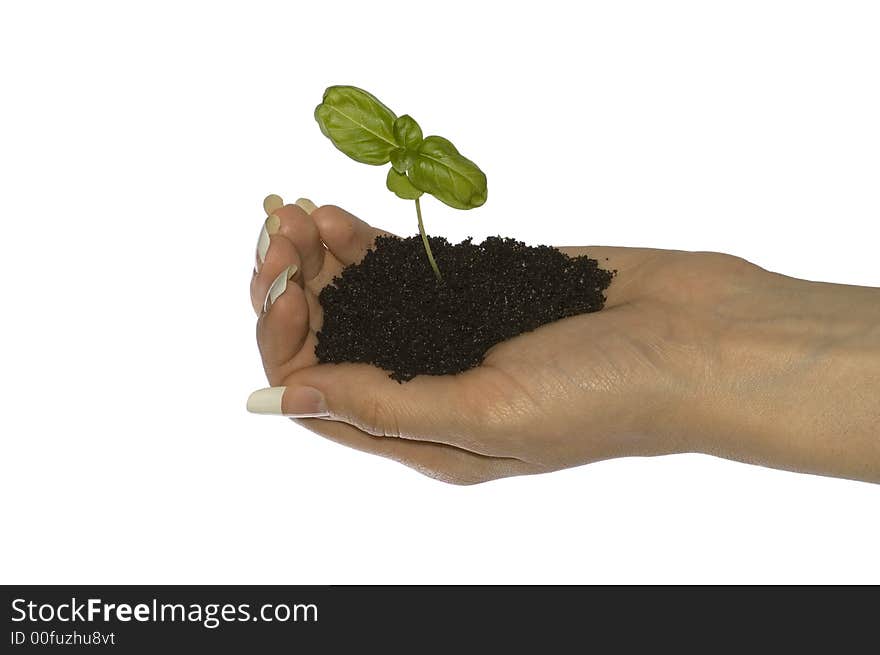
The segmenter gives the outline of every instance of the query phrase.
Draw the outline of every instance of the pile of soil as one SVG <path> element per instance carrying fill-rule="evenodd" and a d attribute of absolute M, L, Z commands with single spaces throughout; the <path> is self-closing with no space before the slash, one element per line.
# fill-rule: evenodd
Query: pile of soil
<path fill-rule="evenodd" d="M 323 327 L 318 333 L 317 358 L 320 363 L 367 362 L 390 372 L 393 379 L 403 382 L 421 374 L 441 375 L 457 373 L 479 365 L 489 347 L 554 320 L 602 309 L 605 301 L 604 293 L 616 271 L 601 270 L 597 261 L 586 256 L 570 257 L 549 246 L 528 246 L 511 238 L 491 237 L 476 245 L 469 239 L 454 245 L 440 237 L 430 237 L 431 248 L 444 279 L 439 283 L 429 265 L 420 236 L 405 238 L 379 237 L 360 263 L 347 267 L 318 296 L 323 309 Z"/>

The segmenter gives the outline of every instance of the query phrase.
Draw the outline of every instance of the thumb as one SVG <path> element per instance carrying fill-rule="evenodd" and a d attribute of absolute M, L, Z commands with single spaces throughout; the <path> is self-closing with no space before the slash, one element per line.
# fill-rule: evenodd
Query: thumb
<path fill-rule="evenodd" d="M 403 384 L 390 379 L 387 372 L 366 364 L 325 364 L 299 370 L 285 379 L 285 385 L 256 391 L 248 398 L 248 410 L 255 413 L 281 415 L 293 418 L 319 418 L 346 422 L 372 435 L 444 443 L 482 454 L 494 455 L 486 437 L 489 426 L 479 418 L 485 413 L 479 400 L 484 397 L 475 389 L 479 368 L 454 376 L 419 376 Z"/>

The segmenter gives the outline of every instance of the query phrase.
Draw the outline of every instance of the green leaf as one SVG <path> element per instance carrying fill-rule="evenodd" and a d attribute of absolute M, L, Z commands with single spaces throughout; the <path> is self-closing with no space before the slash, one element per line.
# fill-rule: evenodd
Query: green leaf
<path fill-rule="evenodd" d="M 386 183 L 387 188 L 402 199 L 413 200 L 417 199 L 424 193 L 413 186 L 407 176 L 397 172 L 393 167 L 388 172 Z"/>
<path fill-rule="evenodd" d="M 416 121 L 410 115 L 404 115 L 397 118 L 393 125 L 393 133 L 398 145 L 407 150 L 416 150 L 423 140 L 422 130 Z"/>
<path fill-rule="evenodd" d="M 335 147 L 351 158 L 359 162 L 372 165 L 381 165 L 390 161 L 391 153 L 398 147 L 393 129 L 396 118 L 395 114 L 370 93 L 353 86 L 331 86 L 325 91 L 322 103 L 316 107 L 314 115 L 323 134 L 331 140 Z"/>
<path fill-rule="evenodd" d="M 415 152 L 403 149 L 404 148 L 399 148 L 392 152 L 390 160 L 393 168 L 399 173 L 404 174 L 411 168 L 415 157 Z"/>
<path fill-rule="evenodd" d="M 417 149 L 423 140 L 422 131 L 417 122 L 408 115 L 403 115 L 396 119 L 393 126 L 394 137 L 400 147 L 392 152 L 390 161 L 395 170 L 399 173 L 404 174 L 411 168 L 416 154 Z"/>
<path fill-rule="evenodd" d="M 474 162 L 461 155 L 452 143 L 443 137 L 429 136 L 422 141 L 418 149 L 413 163 L 408 172 L 409 180 L 416 188 L 432 195 L 449 206 L 460 209 L 470 209 L 483 205 L 487 198 L 487 180 L 485 175 Z"/>

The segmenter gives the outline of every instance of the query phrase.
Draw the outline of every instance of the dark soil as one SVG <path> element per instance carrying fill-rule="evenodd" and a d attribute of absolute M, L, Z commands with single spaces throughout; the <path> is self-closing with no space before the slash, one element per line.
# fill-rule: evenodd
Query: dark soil
<path fill-rule="evenodd" d="M 430 237 L 431 248 L 444 279 L 441 284 L 435 279 L 419 236 L 407 238 L 380 237 L 359 264 L 347 267 L 319 295 L 323 311 L 323 327 L 318 333 L 317 358 L 321 363 L 366 362 L 391 372 L 391 378 L 403 382 L 421 374 L 441 375 L 457 373 L 479 365 L 489 347 L 547 323 L 578 314 L 601 310 L 605 301 L 604 293 L 616 271 L 601 270 L 596 260 L 583 256 L 572 258 L 549 246 L 533 247 L 509 238 L 491 237 L 476 245 L 469 239 L 454 245 L 439 237 Z"/>

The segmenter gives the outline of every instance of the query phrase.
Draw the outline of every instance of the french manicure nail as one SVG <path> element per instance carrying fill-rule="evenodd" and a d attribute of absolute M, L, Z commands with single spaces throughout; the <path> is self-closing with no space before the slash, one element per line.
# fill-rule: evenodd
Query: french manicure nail
<path fill-rule="evenodd" d="M 284 292 L 287 288 L 289 282 L 296 274 L 299 268 L 295 265 L 290 265 L 279 274 L 272 283 L 269 288 L 263 306 L 263 312 L 266 313 L 269 309 Z"/>
<path fill-rule="evenodd" d="M 313 202 L 307 198 L 300 198 L 295 201 L 295 204 L 305 211 L 307 214 L 311 214 L 317 207 L 314 202 Z"/>
<path fill-rule="evenodd" d="M 271 387 L 258 390 L 251 393 L 247 401 L 247 411 L 257 414 L 279 415 L 283 415 L 282 404 L 283 397 L 286 387 Z"/>
<path fill-rule="evenodd" d="M 270 415 L 281 415 L 293 418 L 321 418 L 330 417 L 323 394 L 317 389 L 310 387 L 272 387 L 254 391 L 247 400 L 247 410 L 252 413 Z"/>
<path fill-rule="evenodd" d="M 257 247 L 257 252 L 260 263 L 264 263 L 270 243 L 270 236 L 275 234 L 279 231 L 281 222 L 279 217 L 272 213 L 264 222 L 260 232 Z"/>
<path fill-rule="evenodd" d="M 267 218 L 264 224 L 266 228 L 269 235 L 273 235 L 277 233 L 280 229 L 281 221 L 280 217 L 276 214 L 272 212 Z"/>
<path fill-rule="evenodd" d="M 281 197 L 275 194 L 270 194 L 263 199 L 263 208 L 267 215 L 270 215 L 282 207 L 284 203 Z"/>
<path fill-rule="evenodd" d="M 257 246 L 257 253 L 260 264 L 264 263 L 270 243 L 270 237 L 265 222 L 261 229 Z"/>

